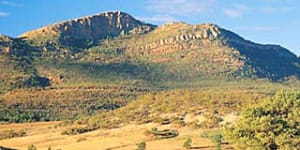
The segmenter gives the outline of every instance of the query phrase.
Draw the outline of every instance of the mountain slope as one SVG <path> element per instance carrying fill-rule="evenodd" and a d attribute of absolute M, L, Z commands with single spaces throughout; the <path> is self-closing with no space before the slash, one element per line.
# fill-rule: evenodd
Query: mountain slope
<path fill-rule="evenodd" d="M 275 45 L 267 45 L 257 44 L 246 40 L 232 32 L 221 28 L 213 24 L 207 24 L 191 25 L 184 23 L 171 23 L 156 27 L 155 25 L 147 24 L 137 20 L 128 14 L 123 12 L 107 12 L 99 14 L 80 18 L 55 24 L 25 33 L 21 36 L 36 44 L 41 47 L 43 56 L 47 57 L 64 58 L 69 58 L 73 59 L 77 62 L 87 62 L 95 64 L 116 64 L 121 66 L 125 63 L 130 62 L 137 66 L 147 64 L 154 67 L 156 71 L 163 72 L 162 77 L 172 78 L 177 80 L 181 80 L 199 78 L 256 78 L 267 78 L 273 80 L 278 80 L 290 76 L 300 77 L 300 71 L 299 66 L 300 62 L 296 55 L 281 46 Z M 152 71 L 154 69 L 138 71 L 142 73 Z M 160 78 L 157 74 L 155 74 L 156 78 Z"/>
<path fill-rule="evenodd" d="M 31 55 L 35 50 L 20 39 L 15 39 L 5 36 L 0 36 L 0 68 L 2 69 L 0 73 L 0 93 L 9 90 L 17 88 L 28 87 L 34 87 L 39 86 L 41 87 L 49 85 L 49 80 L 46 78 L 40 76 L 36 69 L 32 64 L 32 59 Z"/>
<path fill-rule="evenodd" d="M 267 45 L 257 44 L 246 40 L 234 33 L 212 24 L 207 24 L 191 25 L 183 23 L 172 23 L 157 27 L 156 29 L 146 34 L 140 35 L 134 35 L 130 37 L 120 38 L 103 42 L 99 47 L 91 49 L 90 54 L 96 58 L 99 53 L 105 49 L 112 50 L 117 49 L 132 57 L 137 57 L 147 62 L 165 65 L 169 71 L 182 76 L 181 78 L 194 77 L 231 77 L 229 76 L 251 78 L 255 77 L 264 78 L 275 80 L 281 79 L 288 76 L 300 76 L 299 62 L 300 62 L 296 55 L 286 49 L 276 45 Z M 89 55 L 83 56 L 88 57 Z"/>

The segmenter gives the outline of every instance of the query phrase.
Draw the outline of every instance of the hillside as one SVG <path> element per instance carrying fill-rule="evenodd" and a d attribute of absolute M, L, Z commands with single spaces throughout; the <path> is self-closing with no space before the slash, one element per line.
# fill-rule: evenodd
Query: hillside
<path fill-rule="evenodd" d="M 299 60 L 296 55 L 281 46 L 273 45 L 267 45 L 257 44 L 246 40 L 234 33 L 212 24 L 207 24 L 191 25 L 183 23 L 172 23 L 157 27 L 156 29 L 146 34 L 133 36 L 124 38 L 119 38 L 103 42 L 100 46 L 92 48 L 88 50 L 89 55 L 82 56 L 88 59 L 92 56 L 96 60 L 101 60 L 103 51 L 108 49 L 113 53 L 118 50 L 132 57 L 154 64 L 165 66 L 168 71 L 176 75 L 181 79 L 202 77 L 206 78 L 217 77 L 226 77 L 267 78 L 272 80 L 276 80 L 291 76 L 299 76 Z"/>
<path fill-rule="evenodd" d="M 0 93 L 17 88 L 28 87 L 43 87 L 49 85 L 49 80 L 39 75 L 38 71 L 36 69 L 32 64 L 32 59 L 31 54 L 35 52 L 35 48 L 28 45 L 20 39 L 13 39 L 9 37 L 5 36 L 0 36 L 0 68 L 2 69 L 0 75 Z"/>

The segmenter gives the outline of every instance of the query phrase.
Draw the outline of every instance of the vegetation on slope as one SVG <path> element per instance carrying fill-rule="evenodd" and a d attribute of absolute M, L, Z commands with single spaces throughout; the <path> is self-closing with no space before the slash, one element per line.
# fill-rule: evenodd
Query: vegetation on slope
<path fill-rule="evenodd" d="M 125 105 L 130 101 L 140 95 L 149 91 L 150 89 L 146 87 L 123 86 L 101 85 L 103 86 L 96 85 L 98 86 L 91 86 L 65 87 L 61 87 L 42 89 L 29 89 L 15 90 L 11 92 L 6 93 L 0 97 L 0 121 L 9 122 L 15 122 L 19 123 L 21 122 L 44 121 L 51 121 L 67 119 L 74 119 L 79 117 L 91 115 L 100 110 L 110 110 L 118 108 Z"/>
<path fill-rule="evenodd" d="M 233 126 L 229 127 L 225 130 L 225 138 L 235 144 L 238 149 L 266 149 L 270 150 L 277 149 L 299 149 L 300 147 L 300 93 L 293 93 L 279 92 L 273 97 L 265 100 L 244 110 L 241 116 L 237 122 Z"/>
<path fill-rule="evenodd" d="M 44 78 L 39 76 L 37 71 L 36 70 L 31 64 L 30 60 L 26 58 L 14 57 L 0 56 L 0 67 L 4 69 L 1 73 L 0 75 L 1 87 L 5 89 L 2 90 L 9 89 L 11 89 L 25 87 L 33 87 L 38 86 L 43 87 L 49 85 L 49 82 L 47 78 Z"/>
<path fill-rule="evenodd" d="M 286 77 L 293 76 L 299 76 L 300 72 L 299 65 L 300 62 L 296 55 L 286 49 L 276 45 L 263 45 L 254 43 L 246 40 L 236 34 L 212 24 L 189 25 L 184 23 L 173 23 L 160 26 L 146 34 L 141 34 L 102 40 L 99 45 L 91 48 L 77 55 L 79 60 L 85 60 L 97 62 L 108 62 L 123 59 L 139 60 L 153 64 L 158 64 L 165 67 L 167 72 L 173 73 L 180 79 L 204 77 L 245 78 L 267 78 L 271 80 L 279 80 Z M 108 61 L 103 59 L 108 57 Z"/>
<path fill-rule="evenodd" d="M 13 39 L 6 37 L 0 37 L 0 50 L 1 48 L 0 55 L 0 68 L 2 69 L 0 75 L 0 93 L 10 90 L 18 88 L 27 87 L 38 87 L 36 86 L 43 87 L 49 85 L 49 81 L 47 78 L 41 77 L 36 69 L 32 63 L 33 59 L 32 56 L 36 52 L 34 47 L 29 46 L 26 42 L 21 39 Z"/>
<path fill-rule="evenodd" d="M 139 123 L 144 123 L 153 122 L 162 123 L 165 121 L 172 123 L 184 125 L 185 124 L 191 123 L 190 121 L 182 122 L 182 121 L 187 115 L 208 117 L 209 119 L 216 118 L 216 122 L 202 122 L 203 126 L 210 127 L 211 125 L 218 126 L 219 122 L 217 118 L 221 118 L 228 114 L 240 112 L 243 107 L 253 104 L 266 97 L 272 96 L 277 91 L 283 88 L 290 89 L 279 84 L 271 84 L 268 86 L 263 88 L 262 86 L 255 88 L 254 83 L 239 85 L 243 82 L 236 82 L 230 85 L 211 87 L 191 89 L 186 89 L 157 92 L 153 92 L 140 97 L 136 100 L 121 108 L 111 111 L 104 111 L 94 116 L 80 119 L 75 122 L 75 127 L 78 126 L 91 130 L 99 128 L 109 128 L 121 126 L 132 122 Z M 201 125 L 201 121 L 195 120 L 192 121 L 193 123 Z"/>

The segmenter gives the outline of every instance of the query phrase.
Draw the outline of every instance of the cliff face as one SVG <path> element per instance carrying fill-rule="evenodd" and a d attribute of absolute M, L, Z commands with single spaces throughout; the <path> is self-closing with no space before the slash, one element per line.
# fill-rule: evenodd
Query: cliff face
<path fill-rule="evenodd" d="M 155 28 L 155 25 L 147 24 L 137 20 L 128 14 L 121 12 L 106 12 L 103 13 L 62 22 L 48 26 L 35 30 L 27 32 L 21 35 L 21 37 L 25 37 L 35 42 L 35 44 L 41 45 L 54 44 L 63 46 L 76 47 L 82 48 L 90 46 L 97 44 L 100 40 L 119 36 L 137 34 L 149 32 Z"/>

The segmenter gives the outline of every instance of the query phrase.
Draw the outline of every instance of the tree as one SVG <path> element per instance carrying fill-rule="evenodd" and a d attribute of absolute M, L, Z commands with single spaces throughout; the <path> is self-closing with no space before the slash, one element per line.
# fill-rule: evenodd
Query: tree
<path fill-rule="evenodd" d="M 228 141 L 233 143 L 236 148 L 241 149 L 265 149 L 269 150 L 284 149 L 300 149 L 300 93 L 295 92 L 293 93 L 288 93 L 281 91 L 271 98 L 265 100 L 243 111 L 240 118 L 234 125 L 225 127 L 224 134 L 224 138 Z"/>
<path fill-rule="evenodd" d="M 189 138 L 184 142 L 183 147 L 186 149 L 191 149 L 192 148 L 191 144 L 192 142 L 191 138 Z"/>

